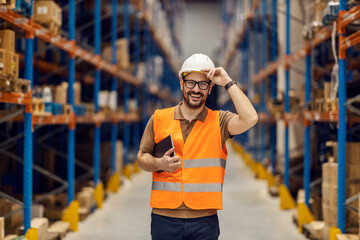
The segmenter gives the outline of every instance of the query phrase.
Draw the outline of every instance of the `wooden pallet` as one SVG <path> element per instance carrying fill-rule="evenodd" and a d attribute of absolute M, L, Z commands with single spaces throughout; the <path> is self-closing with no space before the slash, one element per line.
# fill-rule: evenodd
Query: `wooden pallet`
<path fill-rule="evenodd" d="M 45 104 L 43 100 L 44 99 L 38 98 L 33 98 L 33 115 L 36 116 L 47 116 L 51 115 L 51 112 L 46 112 L 45 109 Z"/>
<path fill-rule="evenodd" d="M 302 232 L 308 239 L 313 240 L 322 240 L 323 238 L 323 234 L 324 222 L 322 221 L 314 221 L 308 224 L 303 224 L 302 227 Z"/>
<path fill-rule="evenodd" d="M 68 222 L 58 221 L 53 224 L 47 229 L 47 240 L 60 240 L 64 239 L 66 235 L 70 230 L 70 225 Z"/>
<path fill-rule="evenodd" d="M 29 80 L 21 79 L 17 79 L 19 80 L 15 81 L 15 92 L 23 93 L 25 94 L 29 94 L 31 89 L 31 84 Z"/>
<path fill-rule="evenodd" d="M 277 186 L 272 186 L 268 188 L 268 193 L 269 191 L 270 196 L 274 197 L 278 197 L 279 195 L 279 187 Z"/>

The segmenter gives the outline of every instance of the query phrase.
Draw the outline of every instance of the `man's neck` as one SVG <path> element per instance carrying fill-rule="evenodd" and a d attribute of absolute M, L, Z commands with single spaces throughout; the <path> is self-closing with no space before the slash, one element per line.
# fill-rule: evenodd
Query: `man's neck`
<path fill-rule="evenodd" d="M 187 105 L 185 101 L 183 101 L 183 103 L 180 107 L 181 111 L 183 115 L 186 120 L 191 121 L 202 111 L 205 106 L 206 105 L 203 105 L 195 109 L 188 106 Z"/>

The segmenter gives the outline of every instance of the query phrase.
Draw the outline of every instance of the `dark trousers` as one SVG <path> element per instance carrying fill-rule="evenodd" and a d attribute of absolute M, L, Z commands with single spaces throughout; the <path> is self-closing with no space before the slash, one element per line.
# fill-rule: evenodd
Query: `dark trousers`
<path fill-rule="evenodd" d="M 152 213 L 151 218 L 151 232 L 152 240 L 217 240 L 220 234 L 219 223 L 217 214 L 209 216 L 196 218 L 189 218 L 185 219 L 181 218 L 176 218 L 163 216 Z"/>

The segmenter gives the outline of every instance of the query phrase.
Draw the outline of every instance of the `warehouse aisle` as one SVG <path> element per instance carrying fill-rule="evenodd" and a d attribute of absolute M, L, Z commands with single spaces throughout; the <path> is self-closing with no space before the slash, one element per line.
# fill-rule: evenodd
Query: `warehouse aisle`
<path fill-rule="evenodd" d="M 224 210 L 219 212 L 221 231 L 220 239 L 225 240 L 239 240 L 243 239 L 260 240 L 264 239 L 269 240 L 298 240 L 307 239 L 302 235 L 300 235 L 291 220 L 291 211 L 279 211 L 279 198 L 271 198 L 267 193 L 267 187 L 265 182 L 255 180 L 251 172 L 243 163 L 235 152 L 229 147 L 229 153 L 224 190 Z M 138 240 L 150 239 L 150 213 L 149 202 L 151 179 L 151 174 L 145 172 L 135 175 L 131 182 L 126 183 L 119 193 L 111 196 L 106 201 L 102 210 L 98 210 L 85 220 L 79 224 L 79 232 L 67 234 L 66 240 L 86 240 L 111 239 Z"/>

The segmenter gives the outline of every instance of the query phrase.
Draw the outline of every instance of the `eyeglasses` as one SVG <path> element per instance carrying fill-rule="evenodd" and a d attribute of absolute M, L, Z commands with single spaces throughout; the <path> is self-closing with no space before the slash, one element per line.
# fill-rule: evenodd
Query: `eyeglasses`
<path fill-rule="evenodd" d="M 187 80 L 183 79 L 184 82 L 186 87 L 190 89 L 193 89 L 196 85 L 197 84 L 199 88 L 199 89 L 203 90 L 207 90 L 210 84 L 210 82 L 204 81 L 196 82 L 198 81 L 191 80 Z"/>

